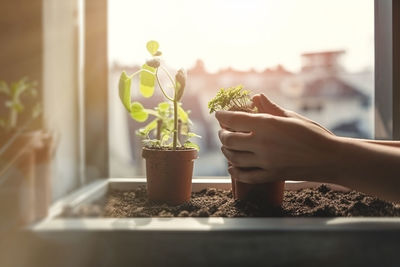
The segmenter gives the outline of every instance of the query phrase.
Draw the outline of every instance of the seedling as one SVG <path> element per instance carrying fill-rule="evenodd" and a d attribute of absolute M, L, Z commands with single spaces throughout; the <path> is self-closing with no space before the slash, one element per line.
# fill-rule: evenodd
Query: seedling
<path fill-rule="evenodd" d="M 245 90 L 242 85 L 238 85 L 238 86 L 225 89 L 226 88 L 221 88 L 213 99 L 209 101 L 208 106 L 210 113 L 221 110 L 236 111 L 252 112 L 253 113 L 257 111 L 257 109 L 252 107 L 251 102 L 251 94 L 249 90 Z"/>
<path fill-rule="evenodd" d="M 144 143 L 145 147 L 154 148 L 171 148 L 174 150 L 181 148 L 194 148 L 198 150 L 198 146 L 189 140 L 192 137 L 200 137 L 188 130 L 191 123 L 188 113 L 181 106 L 181 101 L 184 91 L 186 83 L 186 72 L 182 69 L 178 70 L 174 78 L 169 72 L 161 63 L 161 53 L 158 42 L 152 40 L 147 43 L 146 47 L 152 58 L 142 65 L 141 69 L 129 76 L 124 70 L 121 74 L 119 82 L 119 95 L 122 103 L 133 119 L 139 122 L 145 122 L 150 115 L 156 117 L 148 125 L 138 131 L 138 135 L 144 138 Z M 142 95 L 147 98 L 151 97 L 154 93 L 156 82 L 163 96 L 170 102 L 163 102 L 153 109 L 147 109 L 138 101 L 131 101 L 131 85 L 132 79 L 139 74 L 139 90 Z M 163 71 L 168 77 L 171 86 L 173 90 L 173 96 L 167 94 L 165 85 L 160 82 L 159 74 L 159 70 Z M 186 136 L 186 140 L 179 140 L 178 136 Z"/>
<path fill-rule="evenodd" d="M 8 84 L 4 81 L 0 81 L 0 94 L 5 95 L 5 100 L 4 104 L 8 111 L 8 117 L 0 117 L 0 128 L 4 129 L 6 133 L 10 132 L 14 130 L 19 126 L 18 117 L 21 113 L 25 111 L 25 105 L 22 101 L 22 96 L 29 96 L 35 98 L 37 97 L 37 91 L 35 88 L 38 84 L 34 81 L 30 81 L 25 77 L 18 81 Z M 32 110 L 30 110 L 32 118 L 33 119 L 37 118 L 41 112 L 41 106 L 39 102 L 33 106 Z"/>
<path fill-rule="evenodd" d="M 247 184 L 239 181 L 234 177 L 231 176 L 232 182 L 232 193 L 234 198 L 237 199 L 253 201 L 263 203 L 269 206 L 277 206 L 281 205 L 283 197 L 284 182 L 281 181 L 277 182 L 258 184 Z M 251 95 L 250 91 L 246 90 L 240 85 L 226 89 L 225 88 L 221 88 L 213 99 L 209 101 L 208 106 L 210 113 L 222 110 L 233 111 L 241 111 L 251 113 L 258 113 L 257 108 L 252 106 Z M 228 166 L 232 166 L 232 162 L 228 162 Z"/>
<path fill-rule="evenodd" d="M 138 136 L 142 137 L 145 147 L 159 148 L 166 147 L 170 147 L 171 133 L 173 132 L 174 124 L 174 120 L 173 107 L 172 103 L 168 102 L 161 102 L 153 110 L 147 109 L 146 110 L 148 113 L 155 116 L 155 119 L 154 119 L 144 127 L 140 129 L 136 132 Z M 179 104 L 178 107 L 178 126 L 177 133 L 178 131 L 177 142 L 178 146 L 182 146 L 181 143 L 185 147 L 199 149 L 197 145 L 188 140 L 192 137 L 199 137 L 199 136 L 189 131 L 191 122 L 188 116 L 189 112 L 184 111 Z"/>

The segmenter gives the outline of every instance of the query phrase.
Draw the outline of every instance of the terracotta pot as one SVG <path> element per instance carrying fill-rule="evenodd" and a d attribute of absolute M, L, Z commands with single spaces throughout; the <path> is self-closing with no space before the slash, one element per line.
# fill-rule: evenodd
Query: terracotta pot
<path fill-rule="evenodd" d="M 17 179 L 21 179 L 21 182 L 18 194 L 17 193 L 18 198 L 19 210 L 20 212 L 18 221 L 20 225 L 27 225 L 35 221 L 35 200 L 36 202 L 35 195 L 34 181 L 35 177 L 35 155 L 34 150 L 30 150 L 25 152 L 18 160 L 17 165 L 17 172 L 19 172 L 22 177 L 14 177 Z"/>
<path fill-rule="evenodd" d="M 236 187 L 236 183 L 234 178 L 232 176 L 231 178 L 232 194 L 233 198 L 236 199 L 237 199 Z"/>
<path fill-rule="evenodd" d="M 236 192 L 236 185 L 235 180 L 231 175 L 231 183 L 232 191 L 232 195 L 234 199 L 237 199 Z M 229 162 L 228 163 L 228 169 L 231 166 L 233 165 Z"/>
<path fill-rule="evenodd" d="M 0 188 L 0 199 L 1 207 L 0 212 L 3 218 L 5 218 L 15 226 L 27 225 L 35 220 L 35 209 L 34 205 L 35 201 L 35 190 L 34 186 L 35 170 L 35 148 L 38 144 L 38 139 L 40 136 L 40 132 L 36 131 L 32 131 L 18 135 L 4 153 L 1 157 L 0 177 L 2 181 Z"/>
<path fill-rule="evenodd" d="M 143 148 L 142 155 L 146 162 L 147 189 L 149 200 L 164 202 L 171 205 L 177 205 L 190 200 L 191 192 L 193 169 L 194 161 L 197 157 L 197 150 L 193 149 L 171 151 L 173 150 L 160 150 Z"/>
<path fill-rule="evenodd" d="M 15 134 L 15 132 L 6 133 L 2 132 L 0 134 L 0 149 L 3 150 L 1 149 L 6 149 L 5 146 L 7 146 L 10 141 L 10 140 Z"/>
<path fill-rule="evenodd" d="M 47 216 L 49 207 L 51 203 L 51 162 L 54 151 L 54 139 L 52 135 L 48 133 L 44 132 L 41 137 L 41 142 L 40 146 L 36 147 L 35 152 L 35 178 L 34 182 L 35 190 L 35 214 L 36 220 L 42 219 Z"/>
<path fill-rule="evenodd" d="M 233 182 L 232 188 L 235 188 L 234 194 L 234 198 L 236 199 L 254 201 L 260 202 L 264 205 L 274 207 L 282 205 L 283 197 L 284 186 L 285 182 L 283 181 L 267 183 L 257 184 L 249 184 L 237 181 L 236 179 L 232 178 Z"/>

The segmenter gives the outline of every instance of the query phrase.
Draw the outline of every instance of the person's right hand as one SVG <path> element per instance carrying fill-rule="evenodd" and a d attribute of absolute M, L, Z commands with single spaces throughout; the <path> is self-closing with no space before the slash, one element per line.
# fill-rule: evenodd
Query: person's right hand
<path fill-rule="evenodd" d="M 302 180 L 306 177 L 317 179 L 324 177 L 327 170 L 337 158 L 335 152 L 336 148 L 333 136 L 314 124 L 306 122 L 300 119 L 261 113 L 257 114 L 231 111 L 217 111 L 216 116 L 222 128 L 218 133 L 222 144 L 221 150 L 227 159 L 232 165 L 228 170 L 233 177 L 241 182 L 253 184 L 283 180 Z"/>
<path fill-rule="evenodd" d="M 258 94 L 253 96 L 252 101 L 253 101 L 253 105 L 258 108 L 259 113 L 265 113 L 270 114 L 276 116 L 291 118 L 295 118 L 318 127 L 319 128 L 323 131 L 333 135 L 333 133 L 319 124 L 290 110 L 287 110 L 279 106 L 266 97 L 264 94 Z"/>

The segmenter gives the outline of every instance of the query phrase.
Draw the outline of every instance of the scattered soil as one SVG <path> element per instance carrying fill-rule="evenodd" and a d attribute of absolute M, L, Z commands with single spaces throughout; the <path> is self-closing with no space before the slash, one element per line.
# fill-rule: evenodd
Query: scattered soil
<path fill-rule="evenodd" d="M 75 209 L 66 207 L 60 217 L 116 217 L 120 218 L 133 217 L 341 217 L 364 216 L 400 216 L 400 204 L 391 203 L 356 191 L 342 192 L 331 190 L 326 184 L 314 189 L 303 189 L 296 191 L 285 191 L 282 207 L 278 208 L 271 208 L 257 204 L 252 201 L 233 200 L 231 191 L 210 188 L 197 192 L 192 193 L 192 197 L 189 202 L 176 206 L 148 201 L 146 187 L 140 187 L 133 191 L 119 191 L 115 190 L 109 191 L 105 198 L 94 203 L 80 206 Z"/>

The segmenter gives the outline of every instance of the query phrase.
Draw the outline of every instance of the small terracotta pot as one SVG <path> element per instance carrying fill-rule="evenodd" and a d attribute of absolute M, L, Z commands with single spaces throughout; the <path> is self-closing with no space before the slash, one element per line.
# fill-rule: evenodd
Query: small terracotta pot
<path fill-rule="evenodd" d="M 51 183 L 51 164 L 52 158 L 55 148 L 55 144 L 53 136 L 49 133 L 43 132 L 41 140 L 41 145 L 36 148 L 35 153 L 35 206 L 36 220 L 42 219 L 47 216 L 49 207 L 51 203 Z"/>
<path fill-rule="evenodd" d="M 237 199 L 236 186 L 236 182 L 234 178 L 232 176 L 231 178 L 231 183 L 232 191 L 232 195 L 234 199 Z"/>
<path fill-rule="evenodd" d="M 235 188 L 234 195 L 235 199 L 255 201 L 259 202 L 264 205 L 269 206 L 276 207 L 281 205 L 283 200 L 283 196 L 284 186 L 285 182 L 283 181 L 267 183 L 257 184 L 249 184 L 237 181 L 236 179 L 232 178 L 234 180 L 234 184 L 231 188 Z"/>
<path fill-rule="evenodd" d="M 35 195 L 34 181 L 35 177 L 35 154 L 33 150 L 24 153 L 18 160 L 17 165 L 18 171 L 22 177 L 14 177 L 17 179 L 21 178 L 21 182 L 19 190 L 19 199 L 18 199 L 20 215 L 19 216 L 19 221 L 20 225 L 27 225 L 35 221 L 35 200 L 36 202 Z"/>
<path fill-rule="evenodd" d="M 183 150 L 162 150 L 143 148 L 142 155 L 146 162 L 147 188 L 148 196 L 150 200 L 164 202 L 171 205 L 177 205 L 190 200 L 191 194 L 192 178 L 194 161 L 197 157 L 197 150 L 193 149 Z"/>
<path fill-rule="evenodd" d="M 38 144 L 40 133 L 39 131 L 32 131 L 19 134 L 10 144 L 10 145 L 0 158 L 1 165 L 0 176 L 4 181 L 0 188 L 0 199 L 1 205 L 0 212 L 2 217 L 7 219 L 7 221 L 12 223 L 17 226 L 27 225 L 35 220 L 35 190 L 34 186 L 35 172 L 35 148 Z"/>

